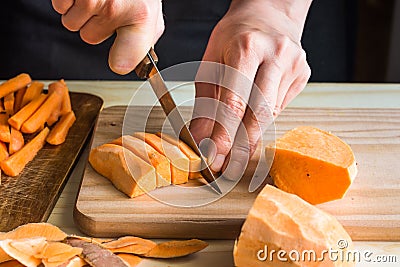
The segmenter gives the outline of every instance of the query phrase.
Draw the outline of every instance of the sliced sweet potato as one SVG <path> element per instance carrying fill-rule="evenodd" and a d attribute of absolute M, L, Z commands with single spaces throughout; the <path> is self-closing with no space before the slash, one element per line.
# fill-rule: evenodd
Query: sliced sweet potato
<path fill-rule="evenodd" d="M 118 258 L 119 256 L 128 266 L 133 267 L 137 266 L 142 260 L 143 259 L 139 257 L 131 254 L 118 254 Z"/>
<path fill-rule="evenodd" d="M 67 244 L 59 242 L 49 242 L 48 244 L 38 257 L 42 259 L 43 264 L 47 267 L 57 267 L 61 265 L 69 262 L 69 260 L 76 256 L 80 255 L 82 252 L 82 248 L 79 248 L 73 247 Z"/>
<path fill-rule="evenodd" d="M 10 129 L 9 125 L 7 121 L 8 119 L 8 115 L 6 114 L 0 113 L 0 141 L 7 143 L 11 142 L 10 141 Z"/>
<path fill-rule="evenodd" d="M 202 178 L 202 176 L 200 172 L 201 170 L 201 160 L 200 156 L 195 153 L 186 143 L 172 136 L 165 133 L 157 132 L 159 133 L 155 133 L 164 140 L 176 146 L 178 146 L 181 151 L 188 157 L 189 161 L 189 179 L 195 179 Z"/>
<path fill-rule="evenodd" d="M 10 116 L 14 114 L 14 104 L 15 100 L 14 93 L 10 93 L 4 97 L 4 106 L 6 113 Z"/>
<path fill-rule="evenodd" d="M 10 140 L 9 147 L 9 154 L 13 154 L 21 149 L 24 145 L 24 138 L 21 132 L 12 127 L 11 128 Z"/>
<path fill-rule="evenodd" d="M 27 88 L 22 100 L 21 107 L 22 108 L 34 99 L 36 98 L 43 92 L 44 84 L 40 82 L 34 81 L 33 81 Z"/>
<path fill-rule="evenodd" d="M 171 184 L 171 178 L 170 161 L 163 155 L 142 140 L 132 136 L 126 135 L 115 140 L 110 143 L 118 145 L 125 147 L 145 161 L 151 164 L 155 169 L 157 173 L 157 187 L 167 186 Z"/>
<path fill-rule="evenodd" d="M 158 136 L 154 134 L 147 133 L 141 132 L 137 132 L 133 134 L 133 136 L 145 141 L 147 143 L 160 153 L 165 156 L 170 160 L 171 164 L 171 179 L 173 184 L 180 184 L 188 182 L 189 168 L 189 159 L 182 153 L 178 147 L 163 140 Z"/>
<path fill-rule="evenodd" d="M 10 261 L 3 262 L 1 263 L 0 261 L 0 267 L 25 267 L 25 265 L 24 265 L 19 262 L 15 260 L 8 260 Z"/>
<path fill-rule="evenodd" d="M 14 107 L 13 114 L 14 114 L 20 110 L 22 106 L 22 102 L 25 92 L 26 94 L 27 87 L 25 87 L 15 92 Z"/>
<path fill-rule="evenodd" d="M 24 73 L 22 73 L 13 78 L 10 79 L 0 84 L 0 98 L 2 98 L 6 96 L 7 95 L 27 86 L 31 82 L 31 78 L 28 74 Z"/>
<path fill-rule="evenodd" d="M 288 132 L 276 141 L 275 147 L 269 146 L 266 147 L 266 153 L 273 154 L 275 149 L 275 157 L 270 172 L 276 186 L 287 192 L 296 194 L 313 205 L 337 199 L 342 198 L 354 179 L 357 173 L 355 158 L 351 149 L 347 144 L 337 137 L 329 133 L 313 127 L 303 126 L 294 129 Z"/>
<path fill-rule="evenodd" d="M 78 267 L 89 266 L 88 263 L 79 257 L 77 256 L 75 256 L 67 262 L 62 264 L 56 267 Z"/>
<path fill-rule="evenodd" d="M 27 266 L 37 266 L 41 263 L 41 259 L 37 257 L 41 252 L 47 245 L 46 239 L 43 237 L 35 237 L 35 238 L 12 240 L 10 239 L 1 240 L 0 245 L 1 249 L 5 251 L 9 256 L 21 263 Z"/>
<path fill-rule="evenodd" d="M 158 244 L 151 250 L 147 253 L 143 255 L 144 257 L 155 258 L 171 258 L 182 257 L 191 254 L 195 253 L 202 250 L 208 246 L 206 242 L 196 239 L 180 241 L 171 241 Z"/>
<path fill-rule="evenodd" d="M 150 240 L 144 239 L 138 237 L 130 236 L 125 236 L 127 237 L 122 237 L 116 240 L 110 241 L 111 242 L 102 243 L 102 246 L 106 248 L 115 253 L 126 253 L 138 255 L 142 255 L 147 253 L 157 245 L 156 243 Z"/>
<path fill-rule="evenodd" d="M 49 133 L 49 129 L 46 127 L 28 143 L 21 149 L 2 162 L 0 162 L 0 166 L 3 171 L 8 175 L 13 177 L 18 175 L 23 170 L 27 163 L 28 163 L 35 157 L 38 152 L 44 145 L 47 137 Z"/>
<path fill-rule="evenodd" d="M 90 150 L 89 161 L 91 165 L 97 172 L 110 180 L 116 188 L 130 197 L 138 196 L 146 193 L 156 188 L 156 173 L 154 167 L 143 160 L 124 147 L 112 144 L 106 144 Z"/>
<path fill-rule="evenodd" d="M 23 239 L 37 237 L 45 237 L 47 241 L 60 241 L 64 240 L 68 235 L 62 231 L 57 227 L 51 224 L 47 223 L 30 223 L 18 227 L 13 230 L 9 232 L 4 233 L 0 233 L 0 240 L 9 239 Z"/>
<path fill-rule="evenodd" d="M 342 251 L 338 246 L 338 241 L 343 240 L 348 243 L 348 249 L 352 251 L 353 245 L 350 237 L 339 222 L 335 218 L 303 200 L 294 194 L 290 194 L 267 184 L 259 194 L 250 210 L 244 223 L 239 237 L 234 248 L 234 258 L 235 266 L 269 266 L 273 267 L 280 266 L 305 266 L 309 267 L 318 266 L 354 266 L 355 263 L 350 259 L 350 262 L 342 261 L 333 262 L 326 253 L 324 259 L 320 259 L 323 251 L 334 250 Z M 309 260 L 306 253 L 305 261 L 290 261 L 288 254 L 292 251 L 299 252 L 301 256 L 304 251 L 312 251 L 317 255 L 318 261 L 313 259 Z M 280 261 L 276 254 L 270 257 L 270 253 L 273 249 L 277 252 L 281 250 L 287 252 L 284 256 L 288 261 Z M 346 249 L 343 250 L 346 256 Z M 258 259 L 259 256 L 262 260 Z"/>
<path fill-rule="evenodd" d="M 64 143 L 70 129 L 76 120 L 76 119 L 75 115 L 73 111 L 70 111 L 61 117 L 61 118 L 50 132 L 46 140 L 49 144 L 55 145 L 59 145 L 63 143 Z"/>
<path fill-rule="evenodd" d="M 48 91 L 49 89 L 49 93 L 56 91 L 60 94 L 62 95 L 62 99 L 60 109 L 60 114 L 61 116 L 66 114 L 72 111 L 71 106 L 69 91 L 67 85 L 63 79 L 62 80 L 49 84 Z"/>
<path fill-rule="evenodd" d="M 6 144 L 0 141 L 0 162 L 8 158 L 9 156 L 9 155 Z"/>

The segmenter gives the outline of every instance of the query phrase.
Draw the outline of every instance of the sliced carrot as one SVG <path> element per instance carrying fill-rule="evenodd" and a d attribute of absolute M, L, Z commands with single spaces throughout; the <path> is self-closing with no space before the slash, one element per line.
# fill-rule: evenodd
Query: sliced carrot
<path fill-rule="evenodd" d="M 25 106 L 18 112 L 11 117 L 8 121 L 9 124 L 16 129 L 20 131 L 21 127 L 26 120 L 28 120 L 45 101 L 47 99 L 47 95 L 43 94 L 42 94 L 38 96 L 28 104 Z"/>
<path fill-rule="evenodd" d="M 7 114 L 11 116 L 12 115 L 14 114 L 14 101 L 15 103 L 14 93 L 10 93 L 4 97 L 4 107 Z"/>
<path fill-rule="evenodd" d="M 27 87 L 25 87 L 21 89 L 17 91 L 16 91 L 15 95 L 14 106 L 14 114 L 19 111 L 22 107 L 22 101 L 27 89 Z"/>
<path fill-rule="evenodd" d="M 10 155 L 13 154 L 21 149 L 24 145 L 24 138 L 21 132 L 11 127 L 11 131 L 9 147 L 9 153 Z"/>
<path fill-rule="evenodd" d="M 1 113 L 3 114 L 0 114 L 0 141 L 7 143 L 11 142 L 10 141 L 10 130 L 9 125 L 7 121 L 8 120 L 8 116 L 9 115 Z"/>
<path fill-rule="evenodd" d="M 35 112 L 29 119 L 24 122 L 20 130 L 24 133 L 33 133 L 37 131 L 44 125 L 46 121 L 53 111 L 57 108 L 60 103 L 62 99 L 62 96 L 56 92 L 53 92 L 47 97 L 45 101 Z"/>
<path fill-rule="evenodd" d="M 13 78 L 6 81 L 0 85 L 0 98 L 2 98 L 9 94 L 27 86 L 27 85 L 31 83 L 31 77 L 27 74 L 23 73 Z"/>
<path fill-rule="evenodd" d="M 1 162 L 0 165 L 1 169 L 9 176 L 16 176 L 21 173 L 26 164 L 30 162 L 34 158 L 38 152 L 44 145 L 47 137 L 49 133 L 49 129 L 46 127 L 28 143 L 20 150 L 12 155 L 7 159 Z"/>
<path fill-rule="evenodd" d="M 64 80 L 62 78 L 62 80 L 49 84 L 49 89 L 48 87 L 49 93 L 51 93 L 55 91 L 59 92 L 63 97 L 62 98 L 60 113 L 61 115 L 65 115 L 66 114 L 72 110 L 71 105 L 68 87 L 67 86 Z"/>
<path fill-rule="evenodd" d="M 60 120 L 54 127 L 51 131 L 46 140 L 49 144 L 56 145 L 62 144 L 65 140 L 69 130 L 73 124 L 76 120 L 76 119 L 75 115 L 73 111 L 70 112 L 62 116 Z"/>
<path fill-rule="evenodd" d="M 0 161 L 2 161 L 9 157 L 9 155 L 6 144 L 0 141 Z"/>
<path fill-rule="evenodd" d="M 33 81 L 26 90 L 25 94 L 23 96 L 21 107 L 21 108 L 23 107 L 34 99 L 38 97 L 43 91 L 44 85 L 43 83 L 35 81 Z"/>

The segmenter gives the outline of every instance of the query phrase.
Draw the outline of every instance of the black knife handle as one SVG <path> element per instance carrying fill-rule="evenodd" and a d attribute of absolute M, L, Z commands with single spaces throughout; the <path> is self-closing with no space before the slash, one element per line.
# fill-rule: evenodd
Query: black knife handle
<path fill-rule="evenodd" d="M 148 53 L 145 57 L 139 64 L 135 69 L 135 71 L 138 77 L 142 79 L 147 79 L 150 77 L 150 73 L 153 67 L 152 61 L 150 60 L 149 55 L 150 55 L 156 64 L 158 62 L 158 58 L 153 48 L 151 48 Z"/>

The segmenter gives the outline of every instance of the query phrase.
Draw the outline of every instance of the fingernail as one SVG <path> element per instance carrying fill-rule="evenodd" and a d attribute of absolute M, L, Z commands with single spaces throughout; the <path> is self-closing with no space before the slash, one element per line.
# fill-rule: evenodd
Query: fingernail
<path fill-rule="evenodd" d="M 213 170 L 211 171 L 217 172 L 221 171 L 221 169 L 223 165 L 225 160 L 225 156 L 221 154 L 217 154 L 215 158 L 210 167 Z"/>
<path fill-rule="evenodd" d="M 236 181 L 241 178 L 244 173 L 245 170 L 243 165 L 240 162 L 236 161 L 232 161 L 228 164 L 227 168 L 223 174 L 223 176 L 229 180 Z"/>

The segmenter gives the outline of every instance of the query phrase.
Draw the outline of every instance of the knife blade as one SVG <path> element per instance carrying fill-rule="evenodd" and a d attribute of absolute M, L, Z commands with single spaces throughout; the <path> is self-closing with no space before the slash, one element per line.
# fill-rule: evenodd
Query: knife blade
<path fill-rule="evenodd" d="M 201 173 L 203 177 L 215 192 L 222 195 L 222 192 L 217 184 L 216 179 L 208 164 L 196 143 L 186 124 L 175 103 L 161 74 L 156 65 L 158 58 L 152 47 L 146 56 L 136 68 L 135 71 L 139 78 L 147 78 L 163 109 L 176 135 L 191 148 L 201 159 Z"/>

